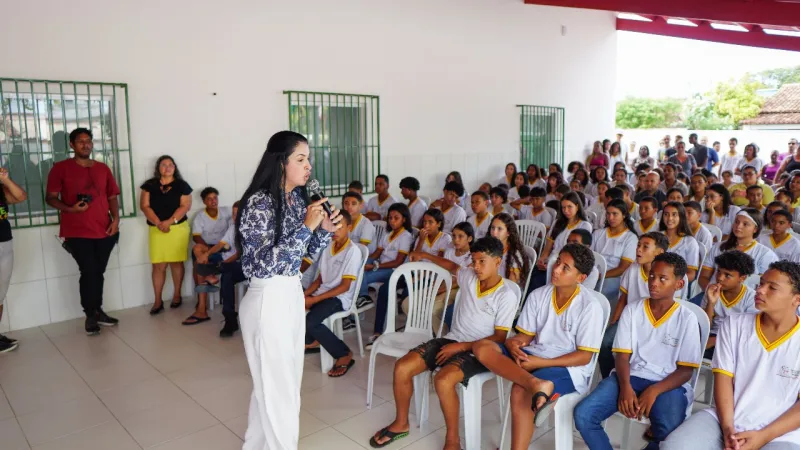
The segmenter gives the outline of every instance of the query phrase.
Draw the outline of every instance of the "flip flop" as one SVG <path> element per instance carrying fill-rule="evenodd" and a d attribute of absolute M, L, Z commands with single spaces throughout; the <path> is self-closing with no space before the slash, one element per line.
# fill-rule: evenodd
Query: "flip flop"
<path fill-rule="evenodd" d="M 375 436 L 371 437 L 369 442 L 371 447 L 376 448 L 382 448 L 396 441 L 406 437 L 409 435 L 409 431 L 397 433 L 392 432 L 388 430 L 388 427 L 384 427 L 378 434 L 379 439 L 385 437 L 390 439 L 380 445 L 375 438 Z"/>
<path fill-rule="evenodd" d="M 211 318 L 210 317 L 200 318 L 193 315 L 192 315 L 186 319 L 181 324 L 187 326 L 194 325 L 207 321 L 211 320 Z M 194 320 L 192 321 L 190 323 L 190 320 Z"/>
<path fill-rule="evenodd" d="M 534 422 L 537 427 L 541 427 L 546 421 L 556 401 L 559 397 L 559 394 L 554 394 L 550 396 L 540 391 L 534 394 L 531 405 L 531 409 L 535 412 Z M 537 411 L 536 404 L 539 397 L 543 397 L 547 400 Z"/>
<path fill-rule="evenodd" d="M 339 369 L 344 369 L 344 372 L 338 375 L 331 375 L 329 370 L 328 376 L 334 378 L 342 377 L 342 376 L 346 375 L 355 363 L 355 360 L 351 359 L 351 361 L 347 364 L 346 364 L 335 366 L 331 369 L 331 371 Z"/>

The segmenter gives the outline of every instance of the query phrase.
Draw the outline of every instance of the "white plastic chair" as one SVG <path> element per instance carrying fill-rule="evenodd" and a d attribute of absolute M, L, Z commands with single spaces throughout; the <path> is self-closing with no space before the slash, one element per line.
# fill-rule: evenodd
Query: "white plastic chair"
<path fill-rule="evenodd" d="M 375 228 L 375 232 L 374 237 L 376 244 L 375 248 L 379 247 L 383 237 L 387 233 L 386 229 L 387 225 L 386 221 L 380 220 L 372 221 Z M 374 288 L 377 290 L 383 283 L 378 282 L 372 283 L 368 286 Z M 366 310 L 370 308 L 365 308 Z"/>
<path fill-rule="evenodd" d="M 705 245 L 697 240 L 697 242 L 699 249 L 699 258 L 700 256 L 698 272 L 696 275 L 695 281 L 699 280 L 700 271 L 702 270 L 702 266 L 705 260 L 705 258 L 709 249 L 706 249 Z"/>
<path fill-rule="evenodd" d="M 342 319 L 352 315 L 356 326 L 360 355 L 364 357 L 364 349 L 359 316 L 360 312 L 356 306 L 357 295 L 363 281 L 364 271 L 364 267 L 369 255 L 368 249 L 363 244 L 355 244 L 360 252 L 361 260 L 360 268 L 355 281 L 354 293 L 354 297 L 348 310 L 339 312 L 333 314 L 323 321 L 323 324 L 329 328 L 339 339 L 343 339 L 344 332 L 342 324 Z M 327 373 L 332 367 L 335 362 L 333 358 L 322 346 L 320 350 L 321 366 L 322 373 Z M 364 311 L 375 307 L 374 302 L 361 309 Z"/>
<path fill-rule="evenodd" d="M 215 291 L 208 293 L 207 302 L 207 308 L 209 312 L 213 312 L 216 304 L 221 304 L 220 290 L 221 288 L 221 282 L 213 286 L 219 288 Z M 239 301 L 243 298 L 249 285 L 249 281 L 244 281 L 236 284 L 236 294 Z"/>
<path fill-rule="evenodd" d="M 538 248 L 537 253 L 540 253 L 543 245 L 546 233 L 546 229 L 543 223 L 532 220 L 517 220 L 516 225 L 523 244 L 534 249 Z M 541 242 L 538 246 L 537 242 Z"/>
<path fill-rule="evenodd" d="M 557 211 L 554 209 L 549 207 L 545 207 L 545 209 L 551 213 L 551 217 L 553 217 L 554 222 L 557 215 Z"/>
<path fill-rule="evenodd" d="M 385 331 L 374 343 L 370 353 L 367 398 L 367 406 L 371 409 L 372 397 L 374 386 L 375 364 L 377 355 L 382 354 L 399 358 L 403 356 L 415 347 L 433 338 L 432 312 L 437 293 L 443 282 L 446 287 L 445 298 L 449 298 L 452 285 L 452 277 L 451 273 L 437 265 L 429 262 L 411 262 L 402 265 L 395 269 L 389 280 L 387 315 Z M 405 277 L 408 294 L 408 312 L 405 329 L 401 332 L 396 332 L 395 319 L 397 304 L 397 284 L 401 277 Z M 415 391 L 424 389 L 415 382 Z M 416 411 L 420 411 L 421 405 L 416 404 Z"/>
<path fill-rule="evenodd" d="M 720 228 L 716 225 L 704 224 L 706 223 L 702 224 L 710 231 L 713 237 L 713 243 L 720 243 L 723 235 Z"/>
<path fill-rule="evenodd" d="M 706 346 L 710 331 L 710 324 L 707 314 L 700 307 L 684 300 L 681 305 L 689 308 L 694 313 L 697 318 L 700 328 L 701 360 Z M 629 419 L 618 412 L 614 414 L 623 419 L 623 424 L 622 437 L 620 450 L 632 450 L 630 443 L 630 435 L 631 423 L 636 419 Z M 690 384 L 694 392 L 699 378 L 700 369 L 694 369 Z M 692 414 L 693 402 L 689 401 L 687 406 L 686 413 L 687 418 Z M 647 425 L 651 424 L 647 418 L 640 419 L 635 421 Z"/>
<path fill-rule="evenodd" d="M 555 450 L 571 450 L 573 447 L 573 432 L 574 428 L 573 417 L 573 413 L 574 407 L 589 393 L 581 394 L 576 392 L 559 397 L 555 404 L 551 417 L 551 422 L 554 426 L 555 446 Z M 597 291 L 590 291 L 591 294 L 600 305 L 603 312 L 603 330 L 605 330 L 610 316 L 611 308 L 607 298 Z M 510 399 L 507 403 L 503 417 L 503 423 L 501 431 L 500 449 L 504 449 L 505 439 L 505 433 L 508 423 L 510 412 Z M 591 366 L 591 373 L 595 372 L 598 355 L 598 352 L 592 355 Z"/>
<path fill-rule="evenodd" d="M 460 383 L 457 388 L 460 395 L 460 402 L 464 415 L 465 443 L 465 450 L 480 450 L 481 444 L 481 431 L 482 385 L 493 378 L 496 380 L 501 416 L 504 410 L 504 379 L 490 372 L 484 372 L 470 378 L 467 388 Z M 415 404 L 420 406 L 421 410 L 417 410 L 420 421 L 419 426 L 427 422 L 429 406 L 430 384 L 431 372 L 426 371 L 416 377 L 420 381 L 415 380 L 415 388 L 422 385 L 423 391 L 415 391 Z M 507 283 L 517 299 L 518 309 L 521 302 L 522 294 L 518 285 L 514 283 Z M 459 301 L 461 290 L 456 297 L 455 304 Z M 507 337 L 511 333 L 510 329 Z M 418 398 L 421 394 L 422 398 Z"/>
<path fill-rule="evenodd" d="M 597 285 L 594 289 L 598 292 L 602 292 L 602 290 L 606 276 L 607 268 L 607 263 L 603 255 L 595 251 L 593 251 L 595 259 L 595 265 L 599 272 L 599 276 Z"/>
<path fill-rule="evenodd" d="M 761 274 L 753 274 L 749 276 L 748 276 L 744 282 L 743 284 L 755 290 L 755 289 L 760 282 L 760 278 Z"/>
<path fill-rule="evenodd" d="M 800 233 L 800 223 L 798 222 L 793 222 L 792 224 L 792 228 L 794 232 L 799 233 Z"/>
<path fill-rule="evenodd" d="M 601 227 L 596 227 L 596 225 L 598 220 L 598 216 L 595 212 L 589 211 L 587 211 L 586 214 L 588 220 L 592 225 L 593 227 L 598 228 L 603 228 Z"/>
<path fill-rule="evenodd" d="M 522 294 L 523 298 L 527 294 L 530 284 L 532 276 L 537 260 L 537 253 L 535 249 L 530 246 L 525 245 L 525 251 L 528 257 L 529 261 L 529 271 L 526 275 L 526 279 L 524 289 L 522 290 Z"/>

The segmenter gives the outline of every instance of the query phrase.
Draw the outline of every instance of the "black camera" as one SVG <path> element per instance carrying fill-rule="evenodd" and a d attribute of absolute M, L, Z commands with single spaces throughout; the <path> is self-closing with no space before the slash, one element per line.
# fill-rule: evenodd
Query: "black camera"
<path fill-rule="evenodd" d="M 87 203 L 87 204 L 91 202 L 93 198 L 92 195 L 88 194 L 81 194 L 80 192 L 77 196 L 78 203 Z"/>

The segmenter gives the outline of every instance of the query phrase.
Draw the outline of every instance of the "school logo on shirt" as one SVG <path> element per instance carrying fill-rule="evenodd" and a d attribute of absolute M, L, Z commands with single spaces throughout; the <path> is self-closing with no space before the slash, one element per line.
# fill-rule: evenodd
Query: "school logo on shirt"
<path fill-rule="evenodd" d="M 673 348 L 677 348 L 679 344 L 679 339 L 673 337 L 667 333 L 662 340 L 662 344 L 673 347 Z"/>
<path fill-rule="evenodd" d="M 481 307 L 481 311 L 491 316 L 495 316 L 496 314 L 496 309 L 493 305 L 488 302 L 484 302 L 482 306 Z"/>
<path fill-rule="evenodd" d="M 800 376 L 800 370 L 796 370 L 788 366 L 783 366 L 779 369 L 778 376 L 785 378 L 793 379 L 797 380 Z"/>

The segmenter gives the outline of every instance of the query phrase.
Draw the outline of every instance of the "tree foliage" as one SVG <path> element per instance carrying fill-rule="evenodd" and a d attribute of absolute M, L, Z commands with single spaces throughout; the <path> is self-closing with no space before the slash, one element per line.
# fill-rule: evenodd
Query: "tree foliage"
<path fill-rule="evenodd" d="M 768 88 L 778 89 L 785 84 L 796 83 L 800 83 L 800 66 L 794 66 L 796 67 L 779 68 L 766 70 L 755 74 L 755 78 Z"/>
<path fill-rule="evenodd" d="M 686 101 L 685 106 L 685 119 L 684 124 L 687 129 L 703 130 L 733 129 L 735 124 L 727 117 L 722 117 L 718 115 L 714 103 L 706 96 L 697 94 L 691 99 Z"/>
<path fill-rule="evenodd" d="M 766 87 L 763 83 L 751 75 L 747 74 L 737 81 L 719 82 L 708 95 L 709 99 L 714 105 L 714 109 L 717 115 L 721 117 L 729 120 L 738 126 L 742 120 L 752 118 L 758 115 L 765 100 L 757 91 Z"/>
<path fill-rule="evenodd" d="M 657 99 L 629 97 L 619 102 L 617 106 L 616 123 L 617 127 L 629 129 L 634 128 L 668 128 L 680 126 L 681 122 L 681 113 L 683 106 L 683 100 L 672 98 L 665 98 Z"/>

